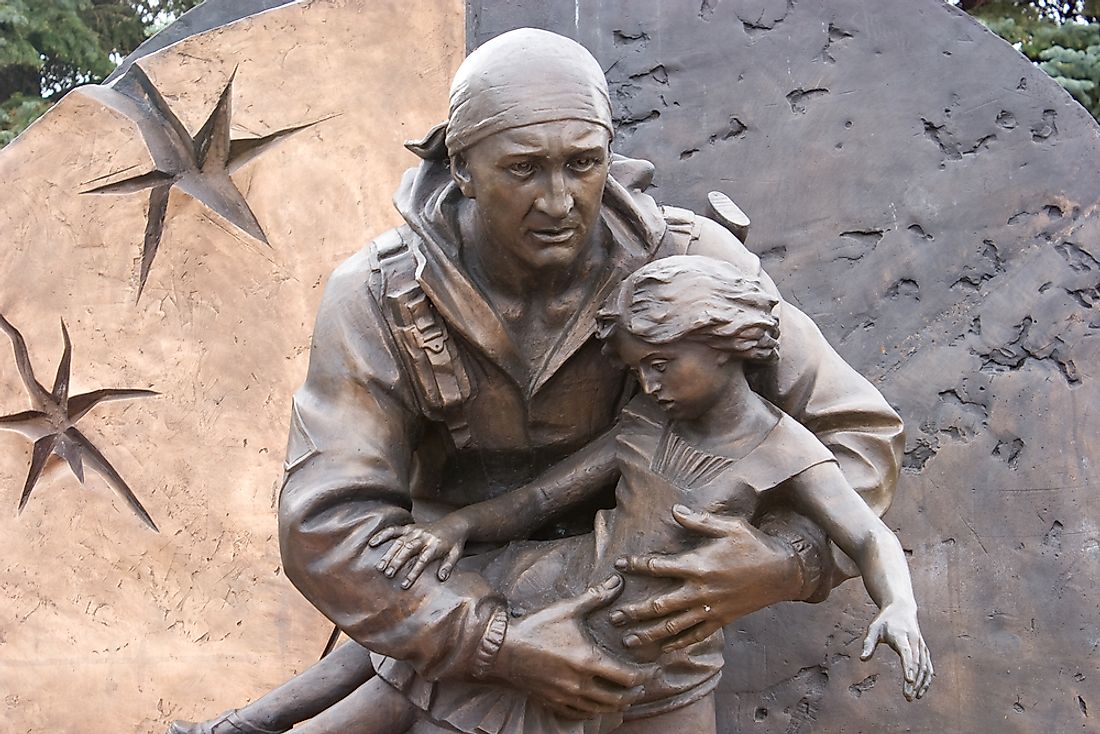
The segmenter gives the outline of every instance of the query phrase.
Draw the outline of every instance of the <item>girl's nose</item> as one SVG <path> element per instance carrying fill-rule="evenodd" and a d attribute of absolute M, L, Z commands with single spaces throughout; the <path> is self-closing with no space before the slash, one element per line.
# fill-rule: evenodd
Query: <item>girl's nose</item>
<path fill-rule="evenodd" d="M 654 375 L 645 370 L 641 370 L 638 375 L 640 385 L 644 393 L 652 395 L 653 394 L 660 389 L 660 384 Z"/>

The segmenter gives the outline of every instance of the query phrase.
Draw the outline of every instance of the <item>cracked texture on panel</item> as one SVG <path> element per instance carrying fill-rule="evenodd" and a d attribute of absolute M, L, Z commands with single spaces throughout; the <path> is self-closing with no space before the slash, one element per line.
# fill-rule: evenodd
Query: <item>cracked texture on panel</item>
<path fill-rule="evenodd" d="M 882 664 L 855 661 L 852 642 L 868 615 L 857 584 L 844 585 L 825 604 L 782 606 L 727 627 L 730 654 L 719 694 L 720 733 L 877 732 L 883 722 L 903 722 L 915 731 L 1082 731 L 1091 727 L 1099 665 L 1093 633 L 1100 594 L 1091 582 L 1100 567 L 1100 476 L 1100 394 L 1100 127 L 1058 85 L 968 16 L 937 0 L 700 0 L 693 2 L 583 0 L 563 5 L 470 0 L 471 46 L 509 28 L 533 24 L 574 37 L 592 50 L 607 73 L 618 129 L 614 149 L 655 162 L 651 194 L 659 201 L 707 213 L 708 192 L 721 190 L 753 221 L 748 242 L 789 301 L 809 314 L 848 361 L 881 388 L 907 421 L 907 445 L 898 497 L 885 519 L 907 547 L 939 680 L 929 698 L 914 707 L 901 704 Z"/>

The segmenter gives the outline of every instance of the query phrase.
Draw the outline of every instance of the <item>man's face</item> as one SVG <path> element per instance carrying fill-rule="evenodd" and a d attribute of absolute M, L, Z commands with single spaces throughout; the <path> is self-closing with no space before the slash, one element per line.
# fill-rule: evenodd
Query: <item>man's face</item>
<path fill-rule="evenodd" d="M 491 251 L 501 252 L 532 269 L 569 267 L 586 249 L 589 235 L 598 216 L 608 171 L 610 134 L 603 126 L 578 120 L 565 120 L 524 126 L 496 133 L 463 152 L 455 167 L 455 177 L 465 195 L 474 200 Z"/>

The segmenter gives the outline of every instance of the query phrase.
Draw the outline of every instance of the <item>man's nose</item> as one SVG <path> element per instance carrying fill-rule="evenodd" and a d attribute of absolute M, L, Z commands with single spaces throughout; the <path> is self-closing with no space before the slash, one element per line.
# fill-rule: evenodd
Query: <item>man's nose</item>
<path fill-rule="evenodd" d="M 549 173 L 542 190 L 535 203 L 538 210 L 546 215 L 555 219 L 563 219 L 572 211 L 574 204 L 573 196 L 566 183 L 564 172 L 560 170 L 556 170 Z"/>

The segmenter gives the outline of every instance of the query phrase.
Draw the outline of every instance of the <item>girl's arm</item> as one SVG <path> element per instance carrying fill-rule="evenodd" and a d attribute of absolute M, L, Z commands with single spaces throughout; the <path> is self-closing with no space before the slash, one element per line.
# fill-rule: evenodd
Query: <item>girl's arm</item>
<path fill-rule="evenodd" d="M 820 525 L 830 537 L 858 566 L 869 594 L 882 611 L 870 625 L 861 657 L 866 661 L 880 641 L 885 641 L 900 655 L 903 664 L 905 683 L 903 690 L 908 699 L 921 697 L 930 683 L 933 672 L 927 648 L 917 624 L 916 607 L 909 571 L 900 542 L 848 483 L 834 462 L 814 466 L 798 475 L 792 481 L 793 498 L 798 509 Z"/>
<path fill-rule="evenodd" d="M 618 476 L 616 449 L 617 429 L 613 428 L 568 457 L 549 468 L 529 483 L 513 491 L 492 499 L 464 507 L 453 513 L 465 521 L 469 529 L 468 538 L 479 541 L 492 542 L 522 539 L 563 512 L 595 496 L 598 491 L 610 485 Z"/>
<path fill-rule="evenodd" d="M 416 559 L 401 585 L 408 589 L 430 562 L 443 558 L 437 575 L 441 581 L 446 579 L 461 556 L 466 540 L 494 542 L 524 538 L 560 513 L 585 501 L 610 484 L 617 476 L 616 445 L 617 429 L 613 428 L 544 472 L 524 486 L 495 498 L 466 506 L 430 523 L 387 527 L 374 535 L 368 542 L 373 548 L 386 541 L 396 539 L 376 567 L 392 578 L 412 559 Z"/>

